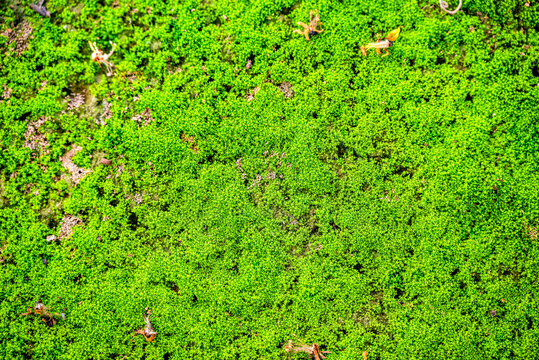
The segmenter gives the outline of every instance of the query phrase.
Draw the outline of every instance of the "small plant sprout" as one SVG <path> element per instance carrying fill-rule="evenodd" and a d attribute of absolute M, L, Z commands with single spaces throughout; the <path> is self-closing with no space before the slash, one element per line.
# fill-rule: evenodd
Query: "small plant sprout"
<path fill-rule="evenodd" d="M 293 353 L 304 352 L 310 354 L 312 359 L 318 360 L 322 359 L 326 359 L 326 357 L 322 354 L 326 353 L 330 353 L 330 351 L 322 351 L 320 350 L 318 345 L 314 342 L 312 346 L 302 345 L 294 345 L 294 344 L 290 339 L 288 343 L 285 347 L 285 351 Z"/>
<path fill-rule="evenodd" d="M 383 53 L 381 52 L 382 48 L 385 52 L 382 57 L 389 55 L 387 48 L 391 47 L 396 40 L 399 36 L 400 32 L 400 28 L 397 28 L 389 33 L 387 37 L 383 40 L 379 39 L 374 43 L 370 43 L 365 46 L 362 46 L 361 49 L 362 54 L 365 56 L 367 55 L 367 50 L 374 48 L 379 56 Z"/>
<path fill-rule="evenodd" d="M 302 31 L 298 29 L 294 30 L 294 33 L 297 33 L 305 36 L 306 40 L 308 41 L 310 40 L 309 35 L 314 35 L 318 33 L 320 33 L 324 31 L 323 29 L 317 30 L 318 25 L 322 25 L 322 22 L 320 22 L 319 14 L 318 10 L 313 11 L 312 9 L 310 12 L 310 20 L 309 25 L 305 24 L 301 22 L 297 22 L 297 24 L 301 26 L 305 29 Z"/>
<path fill-rule="evenodd" d="M 41 300 L 37 300 L 35 308 L 28 308 L 26 313 L 21 313 L 22 316 L 32 315 L 32 312 L 36 314 L 41 316 L 43 322 L 45 322 L 48 326 L 52 326 L 56 324 L 56 320 L 53 316 L 59 316 L 59 314 L 58 313 L 52 314 L 47 307 L 43 304 Z"/>
<path fill-rule="evenodd" d="M 158 333 L 156 332 L 151 324 L 149 317 L 149 313 L 148 311 L 148 315 L 143 316 L 146 323 L 146 327 L 144 329 L 140 329 L 136 330 L 135 334 L 142 334 L 145 338 L 147 340 L 152 343 Z"/>
<path fill-rule="evenodd" d="M 113 73 L 113 69 L 114 65 L 110 62 L 108 60 L 112 54 L 113 54 L 116 47 L 116 43 L 115 45 L 111 40 L 110 43 L 112 47 L 112 48 L 110 52 L 111 53 L 105 54 L 100 50 L 98 49 L 96 44 L 95 42 L 93 43 L 89 42 L 90 47 L 93 52 L 91 56 L 92 60 L 96 62 L 100 65 L 103 64 L 106 66 L 107 70 L 107 76 L 111 76 Z"/>

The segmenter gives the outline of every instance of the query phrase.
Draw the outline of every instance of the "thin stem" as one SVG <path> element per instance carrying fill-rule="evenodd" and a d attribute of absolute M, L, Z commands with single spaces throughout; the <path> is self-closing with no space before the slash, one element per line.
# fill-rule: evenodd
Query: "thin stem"
<path fill-rule="evenodd" d="M 459 0 L 459 4 L 456 9 L 452 11 L 448 10 L 447 11 L 448 6 L 449 6 L 447 2 L 443 0 L 439 0 L 439 4 L 442 10 L 449 14 L 453 15 L 457 13 L 460 9 L 462 5 L 462 0 Z"/>

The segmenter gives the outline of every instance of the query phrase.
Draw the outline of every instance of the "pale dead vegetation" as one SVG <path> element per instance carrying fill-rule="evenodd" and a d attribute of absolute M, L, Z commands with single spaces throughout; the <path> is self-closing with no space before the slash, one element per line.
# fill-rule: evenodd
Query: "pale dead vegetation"
<path fill-rule="evenodd" d="M 18 57 L 19 56 L 28 49 L 28 41 L 33 30 L 30 24 L 27 20 L 24 20 L 20 23 L 13 29 L 7 28 L 1 35 L 8 37 L 8 46 L 15 42 L 16 44 L 14 50 Z"/>
<path fill-rule="evenodd" d="M 72 149 L 68 151 L 65 155 L 60 158 L 63 166 L 67 171 L 71 173 L 71 180 L 76 184 L 78 184 L 86 174 L 90 172 L 90 170 L 87 170 L 78 166 L 72 162 L 72 158 L 76 155 L 77 152 L 82 150 L 82 147 L 74 145 Z"/>
<path fill-rule="evenodd" d="M 28 124 L 26 133 L 24 134 L 25 140 L 23 146 L 28 148 L 33 151 L 38 150 L 43 156 L 49 153 L 49 144 L 44 134 L 41 133 L 37 130 L 50 118 L 43 116 L 36 120 L 37 121 L 29 122 Z"/>
<path fill-rule="evenodd" d="M 79 108 L 80 106 L 84 105 L 86 100 L 85 96 L 83 92 L 79 93 L 75 93 L 70 96 L 66 97 L 67 106 L 68 110 L 75 110 Z"/>
<path fill-rule="evenodd" d="M 11 97 L 12 89 L 7 87 L 7 85 L 5 84 L 3 84 L 3 94 L 2 96 L 4 100 L 10 99 Z"/>
<path fill-rule="evenodd" d="M 284 82 L 277 88 L 284 94 L 285 98 L 289 99 L 293 97 L 294 95 L 293 87 L 291 86 L 290 82 Z"/>
<path fill-rule="evenodd" d="M 133 120 L 140 124 L 144 125 L 142 126 L 148 126 L 151 122 L 155 121 L 154 120 L 151 115 L 151 111 L 150 109 L 146 109 L 141 113 L 136 115 L 131 119 Z"/>
<path fill-rule="evenodd" d="M 246 94 L 245 98 L 249 101 L 253 100 L 258 91 L 260 90 L 259 87 L 255 87 L 255 88 L 250 91 L 250 92 Z"/>
<path fill-rule="evenodd" d="M 64 215 L 64 217 L 62 221 L 59 235 L 59 239 L 61 240 L 70 236 L 73 232 L 72 228 L 77 225 L 84 225 L 84 222 L 79 218 L 75 216 L 71 215 Z"/>

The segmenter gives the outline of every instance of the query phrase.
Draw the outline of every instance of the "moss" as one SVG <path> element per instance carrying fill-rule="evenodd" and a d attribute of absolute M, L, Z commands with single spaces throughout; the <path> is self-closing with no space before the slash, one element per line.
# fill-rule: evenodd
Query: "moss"
<path fill-rule="evenodd" d="M 0 3 L 0 302 L 0 358 L 252 359 L 307 358 L 307 353 L 289 354 L 283 349 L 289 342 L 319 345 L 331 358 L 362 359 L 365 350 L 370 358 L 538 358 L 537 284 L 538 168 L 538 3 L 515 1 L 467 1 L 455 16 L 443 13 L 435 1 L 302 2 L 290 1 L 50 1 L 44 4 L 52 17 L 42 17 L 28 6 L 30 1 Z M 403 30 L 386 57 L 361 55 L 360 47 L 400 26 Z M 113 77 L 91 59 L 90 41 L 107 52 L 111 41 L 119 45 L 109 60 L 116 66 Z M 308 40 L 292 32 L 318 8 L 324 31 Z M 40 318 L 20 315 L 40 300 L 54 313 L 65 314 L 50 328 Z M 151 343 L 134 332 L 147 326 L 143 317 L 150 313 L 157 336 Z M 61 161 L 74 146 L 82 150 L 72 154 L 71 169 L 88 171 L 76 182 Z"/>

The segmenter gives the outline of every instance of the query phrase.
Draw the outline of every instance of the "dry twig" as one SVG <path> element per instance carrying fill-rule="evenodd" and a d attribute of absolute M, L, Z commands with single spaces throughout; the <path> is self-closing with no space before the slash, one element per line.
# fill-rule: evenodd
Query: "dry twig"
<path fill-rule="evenodd" d="M 28 308 L 26 313 L 21 313 L 22 316 L 32 315 L 32 312 L 36 314 L 41 316 L 43 322 L 47 324 L 48 326 L 52 326 L 56 324 L 56 320 L 53 316 L 61 316 L 57 313 L 54 313 L 54 315 L 50 312 L 48 308 L 43 304 L 41 300 L 37 300 L 35 308 Z"/>
<path fill-rule="evenodd" d="M 302 345 L 294 345 L 294 344 L 290 339 L 288 343 L 285 347 L 285 351 L 295 353 L 301 352 L 305 352 L 311 355 L 312 359 L 318 360 L 322 359 L 326 359 L 326 357 L 322 354 L 329 353 L 331 352 L 329 351 L 322 351 L 320 350 L 318 345 L 314 342 L 312 346 Z"/>
<path fill-rule="evenodd" d="M 310 12 L 310 21 L 308 25 L 301 22 L 297 22 L 297 24 L 301 26 L 305 29 L 302 31 L 298 29 L 294 30 L 294 33 L 297 33 L 305 36 L 306 40 L 309 41 L 309 34 L 312 35 L 318 34 L 324 31 L 325 30 L 317 30 L 318 25 L 322 25 L 322 22 L 320 21 L 319 14 L 318 10 L 313 11 L 312 9 Z"/>
<path fill-rule="evenodd" d="M 453 15 L 457 13 L 460 9 L 462 5 L 462 0 L 459 0 L 459 4 L 456 9 L 452 11 L 448 10 L 448 6 L 449 6 L 447 2 L 443 0 L 439 0 L 439 4 L 442 10 L 447 13 Z"/>
<path fill-rule="evenodd" d="M 145 329 L 139 329 L 135 331 L 135 334 L 142 334 L 145 338 L 147 340 L 152 343 L 158 333 L 155 331 L 151 323 L 149 318 L 150 316 L 150 311 L 148 311 L 144 318 L 146 325 Z"/>
<path fill-rule="evenodd" d="M 41 0 L 34 4 L 34 3 L 29 4 L 30 7 L 38 13 L 43 16 L 50 17 L 50 11 L 47 10 L 43 4 L 44 0 Z"/>
<path fill-rule="evenodd" d="M 93 61 L 97 62 L 99 65 L 103 64 L 106 66 L 107 72 L 106 76 L 111 76 L 113 73 L 113 69 L 114 65 L 110 62 L 108 60 L 112 54 L 113 54 L 116 47 L 116 43 L 115 45 L 111 40 L 110 43 L 112 47 L 112 48 L 109 54 L 104 54 L 101 50 L 97 48 L 97 46 L 95 42 L 93 43 L 89 42 L 91 49 L 93 52 L 91 56 Z"/>

